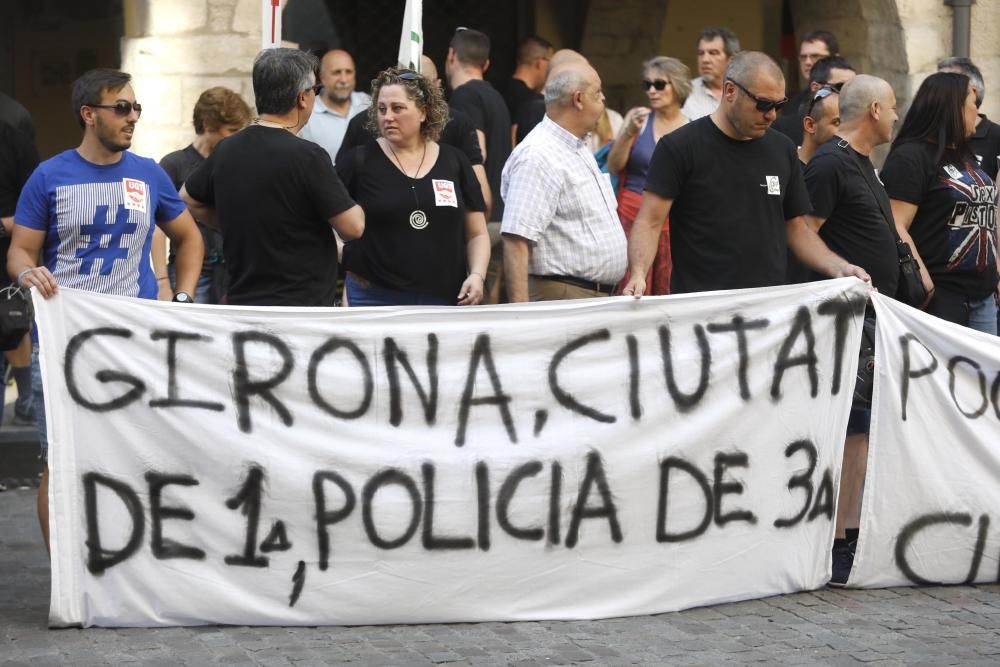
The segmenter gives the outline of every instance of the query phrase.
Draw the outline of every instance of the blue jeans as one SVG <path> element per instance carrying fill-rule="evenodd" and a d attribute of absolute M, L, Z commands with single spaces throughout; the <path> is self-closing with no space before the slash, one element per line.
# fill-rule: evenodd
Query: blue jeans
<path fill-rule="evenodd" d="M 40 460 L 47 463 L 47 453 L 48 447 L 45 403 L 39 359 L 39 346 L 36 340 L 32 346 L 31 363 L 32 383 L 33 405 L 40 448 Z"/>
<path fill-rule="evenodd" d="M 383 306 L 406 305 L 455 305 L 455 300 L 429 294 L 397 290 L 377 285 L 351 273 L 347 273 L 345 281 L 348 302 L 348 306 Z"/>
<path fill-rule="evenodd" d="M 980 300 L 970 300 L 968 304 L 969 308 L 969 327 L 976 330 L 994 335 L 998 334 L 998 309 L 995 295 L 992 294 Z"/>

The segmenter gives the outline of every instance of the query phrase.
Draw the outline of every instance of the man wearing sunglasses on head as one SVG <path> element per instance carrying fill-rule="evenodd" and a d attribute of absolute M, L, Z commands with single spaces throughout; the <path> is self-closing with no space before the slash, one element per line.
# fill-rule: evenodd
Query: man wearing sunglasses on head
<path fill-rule="evenodd" d="M 642 203 L 628 243 L 630 279 L 622 293 L 640 298 L 646 291 L 645 277 L 656 250 L 663 220 L 670 214 L 673 267 L 670 291 L 675 294 L 701 291 L 782 285 L 786 282 L 787 252 L 789 246 L 806 266 L 827 277 L 854 276 L 868 280 L 867 273 L 831 252 L 804 220 L 811 208 L 794 145 L 785 137 L 769 129 L 778 111 L 786 102 L 784 76 L 772 58 L 760 52 L 745 52 L 735 55 L 726 71 L 721 104 L 711 115 L 692 122 L 661 138 L 651 158 Z"/>
<path fill-rule="evenodd" d="M 789 137 L 798 146 L 802 146 L 804 139 L 804 131 L 803 124 L 805 113 L 812 101 L 815 94 L 823 87 L 829 87 L 836 91 L 840 90 L 844 83 L 856 75 L 854 67 L 844 59 L 838 56 L 830 56 L 819 60 L 812 66 L 809 76 L 809 84 L 803 92 L 789 100 L 785 114 L 779 117 L 773 124 L 773 128 Z"/>
<path fill-rule="evenodd" d="M 176 248 L 177 292 L 173 301 L 190 302 L 201 270 L 204 251 L 202 237 L 166 172 L 153 160 L 128 152 L 142 109 L 136 100 L 128 73 L 105 69 L 91 70 L 75 81 L 72 90 L 72 110 L 84 132 L 81 144 L 42 163 L 31 176 L 18 199 L 8 260 L 8 273 L 22 287 L 35 288 L 42 297 L 49 298 L 62 286 L 121 296 L 157 299 L 157 284 L 148 259 L 154 226 L 158 224 Z M 46 417 L 36 342 L 32 355 L 34 406 L 43 461 L 47 460 Z M 48 517 L 47 498 L 48 466 L 44 465 L 38 505 L 44 540 L 48 543 Z"/>

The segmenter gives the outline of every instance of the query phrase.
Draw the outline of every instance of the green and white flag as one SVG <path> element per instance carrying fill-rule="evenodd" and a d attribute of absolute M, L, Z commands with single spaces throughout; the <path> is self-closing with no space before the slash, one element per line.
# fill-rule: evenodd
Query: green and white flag
<path fill-rule="evenodd" d="M 407 0 L 402 27 L 398 59 L 399 65 L 419 72 L 422 52 L 423 39 L 422 22 L 422 0 Z"/>

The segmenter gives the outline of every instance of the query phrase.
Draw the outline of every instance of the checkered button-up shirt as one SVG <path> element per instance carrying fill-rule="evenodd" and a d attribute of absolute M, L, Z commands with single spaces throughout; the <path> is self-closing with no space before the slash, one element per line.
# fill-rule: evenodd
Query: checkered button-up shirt
<path fill-rule="evenodd" d="M 530 243 L 529 273 L 536 275 L 561 275 L 608 284 L 618 283 L 627 269 L 627 241 L 617 214 L 617 202 L 607 174 L 601 172 L 585 140 L 576 137 L 546 116 L 513 151 L 503 170 L 501 192 L 505 205 L 501 231 L 527 238 Z"/>

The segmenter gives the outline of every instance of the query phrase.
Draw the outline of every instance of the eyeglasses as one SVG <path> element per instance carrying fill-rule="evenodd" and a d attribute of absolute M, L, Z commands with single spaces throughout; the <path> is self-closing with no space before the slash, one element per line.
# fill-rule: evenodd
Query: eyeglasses
<path fill-rule="evenodd" d="M 648 90 L 651 86 L 657 91 L 663 91 L 667 86 L 671 85 L 671 81 L 662 79 L 657 79 L 653 80 L 643 79 L 642 84 L 643 90 Z"/>
<path fill-rule="evenodd" d="M 840 92 L 832 86 L 828 85 L 825 85 L 816 91 L 812 97 L 805 116 L 810 116 L 817 102 L 831 95 Z"/>
<path fill-rule="evenodd" d="M 735 80 L 730 79 L 728 80 L 755 102 L 756 109 L 761 112 L 768 112 L 772 110 L 777 111 L 781 110 L 788 101 L 788 99 L 784 98 L 778 101 L 767 100 L 758 97 L 753 94 L 746 88 Z"/>
<path fill-rule="evenodd" d="M 112 109 L 116 116 L 125 117 L 129 116 L 134 110 L 138 118 L 142 112 L 142 106 L 137 102 L 131 102 L 124 100 L 120 100 L 113 105 L 91 104 L 84 105 L 93 108 Z"/>
<path fill-rule="evenodd" d="M 318 96 L 321 92 L 325 86 L 321 83 L 319 83 L 314 85 L 311 88 L 314 94 Z"/>

